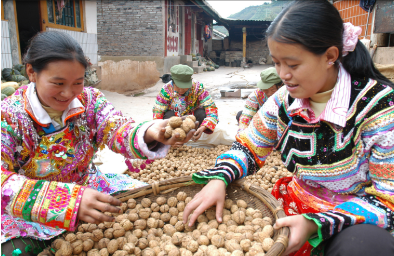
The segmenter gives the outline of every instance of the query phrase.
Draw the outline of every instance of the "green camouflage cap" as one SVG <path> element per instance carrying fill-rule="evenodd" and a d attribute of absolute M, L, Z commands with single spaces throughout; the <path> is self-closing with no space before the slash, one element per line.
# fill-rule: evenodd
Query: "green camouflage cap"
<path fill-rule="evenodd" d="M 192 86 L 192 81 L 191 77 L 194 73 L 193 69 L 190 67 L 186 65 L 178 64 L 180 65 L 174 65 L 170 70 L 172 79 L 174 80 L 176 86 L 180 88 L 191 88 Z"/>
<path fill-rule="evenodd" d="M 273 85 L 278 83 L 281 82 L 281 79 L 277 73 L 276 69 L 273 66 L 262 71 L 260 75 L 261 79 L 261 80 L 257 82 L 257 87 L 261 89 L 268 89 L 273 86 Z"/>

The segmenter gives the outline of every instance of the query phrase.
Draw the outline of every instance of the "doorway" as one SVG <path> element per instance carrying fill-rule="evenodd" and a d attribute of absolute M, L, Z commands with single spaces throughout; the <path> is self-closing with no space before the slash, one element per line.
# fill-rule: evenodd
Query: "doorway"
<path fill-rule="evenodd" d="M 41 31 L 39 0 L 32 0 L 30 1 L 16 1 L 16 7 L 19 36 L 20 47 L 22 59 L 27 50 L 30 39 L 36 35 L 37 33 Z"/>

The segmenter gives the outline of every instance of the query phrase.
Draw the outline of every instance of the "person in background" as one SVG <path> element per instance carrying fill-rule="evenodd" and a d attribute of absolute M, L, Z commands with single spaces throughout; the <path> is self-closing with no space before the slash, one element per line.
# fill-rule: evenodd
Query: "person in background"
<path fill-rule="evenodd" d="M 278 73 L 285 85 L 269 98 L 246 129 L 238 133 L 231 149 L 217 158 L 215 167 L 193 174 L 192 178 L 196 183 L 207 184 L 184 209 L 183 222 L 192 225 L 205 210 L 215 204 L 217 221 L 221 223 L 227 184 L 253 174 L 264 165 L 274 146 L 275 140 L 280 139 L 276 149 L 280 150 L 282 160 L 288 171 L 293 172 L 295 176 L 280 178 L 273 187 L 272 194 L 280 203 L 286 216 L 275 221 L 274 229 L 288 227 L 290 231 L 288 245 L 282 255 L 320 255 L 335 256 L 394 255 L 394 84 L 376 69 L 368 51 L 359 39 L 362 29 L 343 22 L 339 12 L 329 1 L 323 0 L 308 1 L 293 1 L 283 9 L 267 29 L 266 36 L 270 53 Z"/>
<path fill-rule="evenodd" d="M 193 71 L 192 67 L 180 64 L 179 65 L 175 65 L 170 69 L 172 80 L 168 83 L 164 85 L 157 97 L 153 110 L 153 119 L 168 119 L 173 116 L 179 116 L 194 115 L 199 123 L 199 127 L 192 137 L 192 141 L 197 141 L 201 136 L 203 132 L 208 134 L 212 134 L 218 122 L 218 111 L 216 106 L 208 92 L 204 88 L 202 84 L 192 79 Z"/>
<path fill-rule="evenodd" d="M 81 47 L 70 35 L 55 30 L 37 34 L 31 41 L 29 49 L 24 57 L 26 72 L 31 83 L 18 89 L 15 93 L 1 102 L 1 243 L 2 255 L 36 255 L 51 243 L 43 241 L 53 239 L 66 231 L 75 231 L 79 221 L 91 223 L 111 222 L 115 219 L 103 212 L 118 213 L 121 202 L 109 194 L 111 194 L 148 185 L 125 174 L 102 173 L 92 163 L 95 153 L 101 148 L 107 146 L 116 153 L 122 154 L 128 160 L 137 158 L 151 160 L 165 157 L 171 145 L 181 145 L 191 139 L 195 130 L 191 130 L 184 141 L 176 142 L 176 137 L 166 140 L 164 134 L 168 120 L 153 120 L 136 125 L 132 119 L 115 110 L 113 106 L 98 89 L 84 86 L 84 75 L 88 65 Z"/>
<path fill-rule="evenodd" d="M 270 67 L 261 72 L 260 76 L 261 80 L 257 84 L 258 89 L 257 89 L 251 93 L 245 103 L 244 109 L 236 114 L 236 118 L 239 124 L 239 128 L 238 132 L 244 130 L 249 124 L 253 117 L 263 105 L 269 97 L 273 95 L 283 84 L 274 67 Z"/>

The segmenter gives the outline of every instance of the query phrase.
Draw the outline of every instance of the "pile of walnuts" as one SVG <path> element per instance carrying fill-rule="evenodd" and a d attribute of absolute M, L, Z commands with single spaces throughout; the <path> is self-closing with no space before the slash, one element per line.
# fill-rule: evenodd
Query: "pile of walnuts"
<path fill-rule="evenodd" d="M 157 160 L 150 164 L 146 165 L 146 168 L 137 173 L 128 171 L 127 173 L 133 178 L 151 184 L 155 181 L 162 181 L 168 179 L 190 175 L 196 172 L 215 167 L 216 158 L 229 150 L 231 146 L 220 145 L 210 149 L 192 147 L 183 145 L 185 146 L 177 148 L 171 148 L 168 154 L 165 158 Z M 246 179 L 253 184 L 271 192 L 273 186 L 277 180 L 283 177 L 291 177 L 293 174 L 286 169 L 281 160 L 279 151 L 273 151 L 267 159 L 263 167 L 253 175 L 247 176 Z"/>
<path fill-rule="evenodd" d="M 286 169 L 281 160 L 280 151 L 273 151 L 270 155 L 266 160 L 265 165 L 258 171 L 253 175 L 248 176 L 244 179 L 256 186 L 259 186 L 269 192 L 271 192 L 274 184 L 281 178 L 286 177 L 291 177 L 294 175 Z"/>
<path fill-rule="evenodd" d="M 222 224 L 216 221 L 215 209 L 211 208 L 198 217 L 196 224 L 190 227 L 183 223 L 183 213 L 185 206 L 193 199 L 184 192 L 179 192 L 176 196 L 167 198 L 159 197 L 153 202 L 147 198 L 142 199 L 140 203 L 133 199 L 129 199 L 127 203 L 121 205 L 122 213 L 118 214 L 105 213 L 115 217 L 115 222 L 105 222 L 98 225 L 94 224 L 81 224 L 78 228 L 78 232 L 65 234 L 65 239 L 57 239 L 51 245 L 56 251 L 56 256 L 69 256 L 73 255 L 94 256 L 124 256 L 128 255 L 145 256 L 189 256 L 193 255 L 204 256 L 227 256 L 234 255 L 261 256 L 271 248 L 274 243 L 272 238 L 274 233 L 272 218 L 264 217 L 261 211 L 250 208 L 244 200 L 238 200 L 234 203 L 230 198 L 225 201 Z"/>
<path fill-rule="evenodd" d="M 164 136 L 167 139 L 171 138 L 175 134 L 179 134 L 179 136 L 177 140 L 182 141 L 185 139 L 190 130 L 195 129 L 195 127 L 196 117 L 192 115 L 188 115 L 183 121 L 181 117 L 178 117 L 174 116 L 169 119 Z"/>
<path fill-rule="evenodd" d="M 133 178 L 151 184 L 155 181 L 160 181 L 168 179 L 192 175 L 190 174 L 214 167 L 217 157 L 230 149 L 230 146 L 220 145 L 210 149 L 192 147 L 183 145 L 185 146 L 177 148 L 172 147 L 165 158 L 156 160 L 153 163 L 146 165 L 146 167 L 138 173 L 128 171 L 127 173 Z"/>

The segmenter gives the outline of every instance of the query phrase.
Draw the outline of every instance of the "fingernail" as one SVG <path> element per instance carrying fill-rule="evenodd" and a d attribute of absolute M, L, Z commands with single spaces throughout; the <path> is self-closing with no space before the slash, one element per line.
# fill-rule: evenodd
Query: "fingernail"
<path fill-rule="evenodd" d="M 220 221 L 218 222 L 222 222 L 222 218 L 217 219 Z"/>
<path fill-rule="evenodd" d="M 189 225 L 190 228 L 192 225 L 192 223 L 190 221 L 188 225 Z"/>

